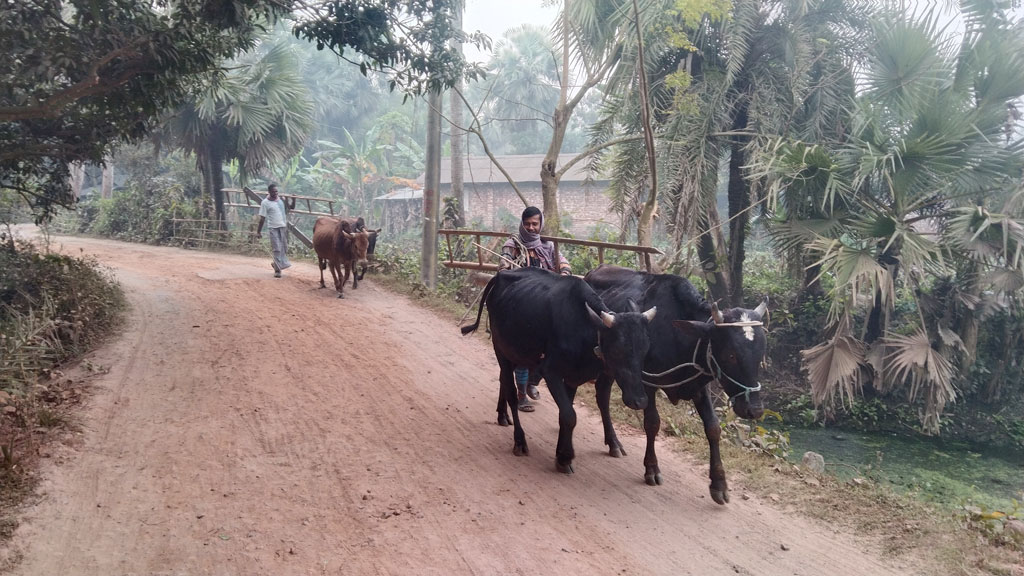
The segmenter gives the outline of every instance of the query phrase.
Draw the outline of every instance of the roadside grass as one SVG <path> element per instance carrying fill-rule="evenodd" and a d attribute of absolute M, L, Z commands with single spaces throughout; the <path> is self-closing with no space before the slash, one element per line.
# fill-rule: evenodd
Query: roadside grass
<path fill-rule="evenodd" d="M 50 443 L 74 431 L 72 410 L 82 401 L 84 383 L 66 376 L 61 368 L 95 347 L 120 327 L 125 316 L 126 300 L 111 271 L 102 267 L 95 260 L 51 253 L 45 235 L 41 247 L 24 241 L 0 251 L 0 541 L 6 541 L 16 529 L 18 511 L 35 491 L 39 458 L 51 456 Z M 17 559 L 9 557 L 0 562 L 0 570 Z"/>
<path fill-rule="evenodd" d="M 1024 573 L 1024 544 L 994 532 L 967 513 L 956 513 L 896 492 L 865 477 L 844 481 L 829 473 L 819 475 L 780 457 L 785 446 L 777 447 L 763 437 L 754 441 L 745 423 L 720 412 L 724 428 L 721 448 L 732 500 L 748 493 L 776 506 L 868 538 L 887 556 L 904 564 L 909 560 L 920 573 L 955 576 L 974 576 L 988 574 L 999 576 L 1019 576 Z M 706 476 L 708 469 L 709 452 L 702 422 L 688 401 L 673 406 L 659 393 L 658 405 L 662 421 L 662 433 L 657 440 L 659 449 L 681 451 Z M 611 412 L 617 427 L 631 427 L 634 433 L 643 434 L 642 412 L 634 411 L 615 401 L 614 392 Z M 576 399 L 596 412 L 597 408 L 593 395 L 581 390 Z M 663 470 L 668 482 L 672 471 Z M 711 384 L 711 391 L 717 394 L 717 384 Z"/>

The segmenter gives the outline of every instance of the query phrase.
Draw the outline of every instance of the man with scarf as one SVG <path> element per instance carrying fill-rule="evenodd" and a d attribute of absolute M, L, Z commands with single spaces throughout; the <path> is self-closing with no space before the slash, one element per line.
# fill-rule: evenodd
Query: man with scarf
<path fill-rule="evenodd" d="M 262 200 L 259 211 L 259 219 L 257 231 L 257 238 L 262 238 L 262 230 L 265 222 L 268 223 L 273 258 L 272 265 L 275 277 L 280 279 L 282 270 L 290 267 L 291 265 L 287 257 L 287 241 L 288 233 L 286 215 L 286 202 L 279 197 L 277 185 L 272 183 L 268 187 L 268 197 Z M 296 198 L 292 197 L 287 205 L 287 210 L 294 210 Z"/>
<path fill-rule="evenodd" d="M 543 215 L 540 209 L 534 206 L 529 206 L 523 211 L 518 233 L 512 236 L 502 247 L 502 268 L 510 268 L 512 263 L 520 263 L 525 266 L 541 268 L 564 275 L 571 275 L 571 269 L 566 259 L 559 253 L 557 264 L 555 250 L 553 242 L 541 242 L 540 232 L 543 227 Z M 538 384 L 541 376 L 522 367 L 514 370 L 516 384 L 518 389 L 518 410 L 529 413 L 535 409 L 528 397 L 535 400 L 539 398 Z"/>

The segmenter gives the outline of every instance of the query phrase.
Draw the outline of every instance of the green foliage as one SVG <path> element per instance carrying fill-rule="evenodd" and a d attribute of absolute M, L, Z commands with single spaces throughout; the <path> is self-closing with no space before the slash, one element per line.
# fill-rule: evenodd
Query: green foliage
<path fill-rule="evenodd" d="M 116 191 L 111 199 L 93 199 L 78 204 L 77 217 L 71 215 L 58 221 L 70 231 L 93 234 L 134 242 L 153 243 L 165 243 L 173 237 L 172 218 L 201 218 L 202 210 L 199 200 L 186 197 L 184 186 L 165 177 L 157 177 L 140 182 L 131 182 L 127 188 Z"/>
<path fill-rule="evenodd" d="M 829 318 L 819 344 L 803 352 L 816 401 L 833 404 L 840 398 L 849 399 L 868 382 L 882 394 L 897 390 L 922 407 L 920 421 L 927 432 L 939 434 L 943 410 L 958 397 L 958 384 L 967 375 L 959 361 L 981 355 L 976 348 L 979 323 L 1000 307 L 985 303 L 992 298 L 1017 308 L 1024 284 L 1020 271 L 1024 211 L 1008 199 L 1018 194 L 1024 158 L 1019 116 L 1010 111 L 1024 91 L 1024 67 L 1017 46 L 1024 46 L 1019 26 L 1008 19 L 999 2 L 963 3 L 964 41 L 949 36 L 937 11 L 918 15 L 897 4 L 871 21 L 873 39 L 863 59 L 864 89 L 851 101 L 848 133 L 828 135 L 809 144 L 801 140 L 768 139 L 752 170 L 754 178 L 767 180 L 768 205 L 776 213 L 772 231 L 779 249 L 822 279 L 831 278 Z"/>
<path fill-rule="evenodd" d="M 224 3 L 189 0 L 175 1 L 173 10 L 147 2 L 93 2 L 78 0 L 47 2 L 17 0 L 5 3 L 0 36 L 0 187 L 18 192 L 34 209 L 38 218 L 48 217 L 53 206 L 72 204 L 68 165 L 73 162 L 100 163 L 115 144 L 123 140 L 140 138 L 151 128 L 156 117 L 194 88 L 195 75 L 208 71 L 243 48 L 250 47 L 259 26 L 290 10 L 288 3 L 258 0 Z"/>
<path fill-rule="evenodd" d="M 991 418 L 1004 432 L 1018 448 L 1024 448 L 1024 418 L 1020 417 L 1016 417 L 997 414 Z"/>
<path fill-rule="evenodd" d="M 1019 524 L 1024 518 L 1024 509 L 1018 500 L 1012 500 L 1011 506 L 1006 510 L 1001 510 L 978 504 L 965 504 L 961 507 L 959 515 L 966 526 L 978 531 L 994 544 L 1012 547 L 1024 551 L 1024 536 L 1018 531 L 1007 530 L 1008 523 L 1015 521 Z"/>
<path fill-rule="evenodd" d="M 560 250 L 569 262 L 574 274 L 585 274 L 599 266 L 597 249 L 585 246 L 566 245 L 568 246 L 560 246 Z M 604 254 L 604 264 L 633 268 L 638 267 L 638 258 L 636 254 L 628 251 L 606 250 Z M 597 226 L 586 240 L 617 243 L 621 240 L 610 228 L 603 226 Z"/>
<path fill-rule="evenodd" d="M 716 408 L 721 424 L 724 436 L 731 439 L 734 443 L 750 451 L 767 455 L 779 460 L 784 460 L 788 457 L 790 449 L 789 433 L 783 430 L 774 428 L 769 429 L 755 421 L 740 420 L 727 404 Z M 760 422 L 764 422 L 769 418 L 775 419 L 777 423 L 782 423 L 782 416 L 777 412 L 766 410 Z"/>
<path fill-rule="evenodd" d="M 420 95 L 430 91 L 446 90 L 464 76 L 470 79 L 483 78 L 483 71 L 475 64 L 469 65 L 449 40 L 456 39 L 489 49 L 490 41 L 480 33 L 467 34 L 454 27 L 455 8 L 461 4 L 448 0 L 334 0 L 323 3 L 318 10 L 319 18 L 297 22 L 294 35 L 315 43 L 318 50 L 329 49 L 356 65 L 364 75 L 374 69 L 391 75 L 390 90 L 400 88 L 409 94 Z"/>

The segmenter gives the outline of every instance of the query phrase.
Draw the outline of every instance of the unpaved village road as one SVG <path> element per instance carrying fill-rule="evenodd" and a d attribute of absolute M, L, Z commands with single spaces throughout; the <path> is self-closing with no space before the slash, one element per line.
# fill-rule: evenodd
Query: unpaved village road
<path fill-rule="evenodd" d="M 913 573 L 880 557 L 871 543 L 782 511 L 760 498 L 742 499 L 743 479 L 731 475 L 732 503 L 718 507 L 707 494 L 706 465 L 663 448 L 659 453 L 666 484 L 654 489 L 643 484 L 643 437 L 621 429 L 628 457 L 614 460 L 605 453 L 598 414 L 581 408 L 576 433 L 576 475 L 566 476 L 554 471 L 557 412 L 546 391 L 535 413 L 524 415 L 531 456 L 512 456 L 512 431 L 494 423 L 498 367 L 486 340 L 461 336 L 455 324 L 367 281 L 341 301 L 316 286 L 319 271 L 311 264 L 296 264 L 283 279 L 273 279 L 269 260 L 88 239 L 57 238 L 64 252 L 92 254 L 115 270 L 133 306 L 123 334 L 87 358 L 110 372 L 94 378 L 92 395 L 82 413 L 81 439 L 48 460 L 39 503 L 29 509 L 11 545 L 24 558 L 14 573 L 33 576 L 379 574 L 575 575 L 580 574 L 636 575 L 863 576 Z"/>

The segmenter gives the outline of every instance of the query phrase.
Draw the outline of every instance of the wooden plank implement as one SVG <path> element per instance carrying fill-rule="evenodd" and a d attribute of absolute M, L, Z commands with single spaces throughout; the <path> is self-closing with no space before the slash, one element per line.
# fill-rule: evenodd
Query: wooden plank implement
<path fill-rule="evenodd" d="M 485 262 L 482 246 L 482 238 L 491 237 L 508 238 L 510 233 L 472 230 L 440 229 L 437 234 L 443 234 L 448 248 L 448 260 L 443 264 L 449 268 L 495 272 L 499 269 L 499 265 L 489 262 Z M 652 247 L 584 240 L 560 237 L 541 236 L 541 241 L 551 241 L 554 245 L 556 261 L 558 261 L 560 245 L 572 245 L 592 247 L 597 249 L 599 264 L 604 264 L 604 250 L 616 250 L 633 252 L 642 254 L 647 272 L 652 272 L 651 254 L 663 254 L 659 249 Z M 455 261 L 451 245 L 451 236 L 474 236 L 477 255 L 476 261 Z"/>
<path fill-rule="evenodd" d="M 289 210 L 289 214 L 304 214 L 324 216 L 334 216 L 333 201 L 329 199 L 281 194 L 280 198 L 296 198 L 296 209 Z M 223 188 L 222 190 L 225 194 L 225 206 L 229 206 L 258 209 L 264 198 L 246 186 L 241 189 Z M 312 240 L 290 222 L 287 222 L 287 226 L 292 235 L 301 241 L 308 248 L 312 249 Z M 330 213 L 312 211 L 311 205 L 315 201 L 327 204 Z M 299 200 L 304 200 L 308 209 L 304 210 L 297 209 Z"/>

